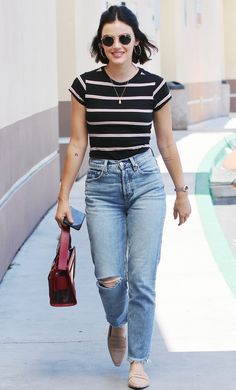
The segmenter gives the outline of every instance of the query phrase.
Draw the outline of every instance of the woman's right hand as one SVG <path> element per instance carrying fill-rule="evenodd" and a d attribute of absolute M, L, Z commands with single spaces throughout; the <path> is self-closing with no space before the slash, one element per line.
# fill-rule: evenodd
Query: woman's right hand
<path fill-rule="evenodd" d="M 55 219 L 57 221 L 58 225 L 61 229 L 66 227 L 68 226 L 63 223 L 63 221 L 66 216 L 68 220 L 71 224 L 72 223 L 74 222 L 72 217 L 71 212 L 68 201 L 58 201 L 57 212 L 56 210 Z"/>

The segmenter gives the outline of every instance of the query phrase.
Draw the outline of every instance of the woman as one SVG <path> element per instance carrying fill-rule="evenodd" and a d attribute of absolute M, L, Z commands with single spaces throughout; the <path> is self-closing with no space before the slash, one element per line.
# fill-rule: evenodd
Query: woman
<path fill-rule="evenodd" d="M 92 43 L 91 52 L 97 62 L 101 62 L 106 65 L 76 77 L 70 89 L 72 96 L 72 131 L 67 153 L 58 201 L 58 208 L 55 218 L 61 228 L 65 215 L 72 222 L 69 204 L 69 194 L 85 154 L 88 135 L 90 140 L 90 158 L 85 187 L 86 203 L 86 218 L 97 284 L 109 325 L 108 334 L 108 347 L 112 360 L 117 367 L 121 364 L 126 350 L 126 323 L 128 328 L 128 359 L 130 363 L 128 386 L 136 389 L 148 387 L 149 379 L 144 369 L 144 364 L 148 359 L 150 350 L 155 308 L 155 283 L 156 269 L 160 259 L 161 242 L 165 212 L 165 194 L 162 180 L 156 160 L 149 145 L 151 124 L 154 123 L 158 147 L 174 184 L 176 195 L 174 207 L 174 219 L 179 218 L 179 226 L 185 222 L 191 211 L 178 152 L 173 138 L 171 125 L 170 102 L 171 95 L 163 78 L 134 65 L 136 63 L 143 64 L 148 60 L 152 50 L 157 50 L 140 30 L 136 17 L 126 6 L 111 6 L 101 17 L 97 34 Z"/>

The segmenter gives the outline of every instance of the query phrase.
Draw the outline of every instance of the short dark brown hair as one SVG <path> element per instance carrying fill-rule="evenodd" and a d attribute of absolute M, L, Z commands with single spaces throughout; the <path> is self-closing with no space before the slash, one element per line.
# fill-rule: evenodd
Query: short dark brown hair
<path fill-rule="evenodd" d="M 149 41 L 145 34 L 139 29 L 139 24 L 136 16 L 130 9 L 125 6 L 110 6 L 109 9 L 102 13 L 97 33 L 92 42 L 90 51 L 96 62 L 108 63 L 109 62 L 105 55 L 104 50 L 101 54 L 102 47 L 101 46 L 101 36 L 102 30 L 105 24 L 109 23 L 113 23 L 117 19 L 122 22 L 130 26 L 134 33 L 136 39 L 139 40 L 139 49 L 133 51 L 132 61 L 135 63 L 145 64 L 144 63 L 151 59 L 152 51 L 158 51 L 157 47 Z"/>

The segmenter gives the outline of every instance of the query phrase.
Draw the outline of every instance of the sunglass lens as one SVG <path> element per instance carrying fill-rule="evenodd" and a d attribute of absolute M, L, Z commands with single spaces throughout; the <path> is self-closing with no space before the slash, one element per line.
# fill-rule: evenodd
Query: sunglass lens
<path fill-rule="evenodd" d="M 127 34 L 123 34 L 125 35 L 122 35 L 119 37 L 120 43 L 124 45 L 128 45 L 131 41 L 131 36 Z"/>
<path fill-rule="evenodd" d="M 114 42 L 114 38 L 111 36 L 104 36 L 101 40 L 102 44 L 108 47 L 110 47 L 112 46 Z M 131 41 L 131 36 L 128 34 L 124 34 L 119 36 L 119 40 L 122 45 L 128 45 Z"/>
<path fill-rule="evenodd" d="M 103 45 L 108 46 L 108 47 L 112 46 L 114 41 L 113 37 L 109 36 L 107 36 L 101 39 Z"/>

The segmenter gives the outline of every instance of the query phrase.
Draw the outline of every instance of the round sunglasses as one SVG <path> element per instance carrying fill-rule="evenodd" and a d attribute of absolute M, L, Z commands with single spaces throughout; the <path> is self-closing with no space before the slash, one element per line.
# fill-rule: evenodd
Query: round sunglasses
<path fill-rule="evenodd" d="M 111 47 L 114 43 L 114 37 L 109 35 L 106 35 L 101 38 L 101 42 L 104 46 Z M 119 38 L 119 42 L 123 45 L 128 45 L 131 41 L 132 39 L 130 35 L 128 34 L 122 34 L 117 38 Z"/>

